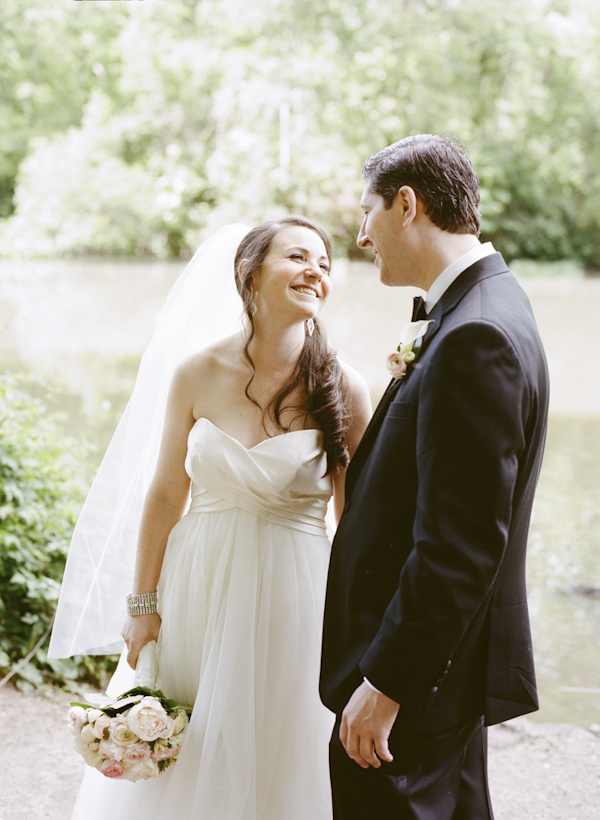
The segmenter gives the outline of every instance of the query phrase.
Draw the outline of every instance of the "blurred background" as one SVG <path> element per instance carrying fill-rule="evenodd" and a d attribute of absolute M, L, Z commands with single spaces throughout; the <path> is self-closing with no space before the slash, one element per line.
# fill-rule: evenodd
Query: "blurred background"
<path fill-rule="evenodd" d="M 133 385 L 139 362 L 169 289 L 200 241 L 233 220 L 253 224 L 288 213 L 302 213 L 321 221 L 335 236 L 334 292 L 324 315 L 334 347 L 367 377 L 375 403 L 386 385 L 385 359 L 410 315 L 411 291 L 381 287 L 377 271 L 356 246 L 363 161 L 380 148 L 414 132 L 443 132 L 466 143 L 482 184 L 482 236 L 503 253 L 531 299 L 548 354 L 553 389 L 548 445 L 532 522 L 528 569 L 532 620 L 542 702 L 538 719 L 600 725 L 600 383 L 597 360 L 600 338 L 600 6 L 593 0 L 306 0 L 170 0 L 166 2 L 80 2 L 60 0 L 4 0 L 0 8 L 0 434 L 0 679 L 31 654 L 11 681 L 26 691 L 50 685 L 98 684 L 110 664 L 91 660 L 47 661 L 46 641 L 73 521 Z"/>

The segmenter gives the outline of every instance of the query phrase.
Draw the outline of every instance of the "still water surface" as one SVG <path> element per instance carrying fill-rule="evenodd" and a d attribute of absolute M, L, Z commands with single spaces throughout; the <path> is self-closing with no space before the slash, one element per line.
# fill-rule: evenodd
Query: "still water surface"
<path fill-rule="evenodd" d="M 532 302 L 548 354 L 552 383 L 552 401 L 548 443 L 531 526 L 528 569 L 530 604 L 542 708 L 535 719 L 572 722 L 584 726 L 600 723 L 600 597 L 600 545 L 600 383 L 597 360 L 600 349 L 600 280 L 550 279 L 523 281 Z M 139 362 L 169 288 L 182 268 L 181 264 L 144 264 L 113 261 L 24 262 L 0 260 L 0 371 L 38 373 L 62 387 L 61 405 L 68 417 L 70 433 L 95 445 L 89 467 L 96 467 L 132 388 Z M 387 382 L 385 355 L 395 348 L 400 329 L 410 317 L 411 290 L 382 288 L 372 265 L 338 263 L 333 273 L 334 293 L 323 314 L 331 339 L 342 357 L 364 374 L 376 401 Z"/>

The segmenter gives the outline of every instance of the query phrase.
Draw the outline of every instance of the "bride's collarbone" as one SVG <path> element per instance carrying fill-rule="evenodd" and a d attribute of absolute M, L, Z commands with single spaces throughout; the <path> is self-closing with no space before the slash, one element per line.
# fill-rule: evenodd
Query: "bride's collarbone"
<path fill-rule="evenodd" d="M 236 439 L 247 448 L 252 448 L 265 439 L 270 438 L 286 433 L 305 429 L 318 428 L 314 420 L 298 409 L 287 408 L 282 411 L 279 426 L 270 413 L 265 415 L 261 409 L 247 402 L 251 406 L 238 405 L 235 401 L 227 404 L 210 408 L 206 407 L 195 419 L 205 418 L 213 425 L 229 436 Z"/>

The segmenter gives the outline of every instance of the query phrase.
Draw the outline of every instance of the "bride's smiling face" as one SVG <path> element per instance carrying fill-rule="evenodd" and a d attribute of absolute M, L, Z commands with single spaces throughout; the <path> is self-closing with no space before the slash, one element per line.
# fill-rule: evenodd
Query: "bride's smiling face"
<path fill-rule="evenodd" d="M 280 231 L 273 239 L 262 266 L 253 278 L 254 298 L 258 316 L 274 311 L 280 316 L 284 315 L 293 320 L 300 321 L 316 316 L 327 300 L 331 291 L 331 282 L 329 276 L 330 265 L 324 242 L 313 230 L 300 226 L 291 226 Z"/>

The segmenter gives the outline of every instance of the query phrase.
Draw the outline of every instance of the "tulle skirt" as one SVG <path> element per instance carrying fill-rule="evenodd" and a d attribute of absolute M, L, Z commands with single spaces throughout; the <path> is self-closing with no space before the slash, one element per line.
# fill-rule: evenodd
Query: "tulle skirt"
<path fill-rule="evenodd" d="M 295 820 L 328 820 L 332 817 L 327 755 L 333 717 L 318 700 L 318 679 L 323 608 L 329 549 L 328 538 L 277 524 L 237 508 L 219 512 L 188 513 L 173 529 L 168 543 L 159 586 L 162 626 L 158 645 L 160 669 L 158 685 L 166 695 L 195 705 L 178 761 L 155 779 L 133 783 L 109 780 L 90 768 L 86 773 L 73 814 L 74 820 Z"/>

